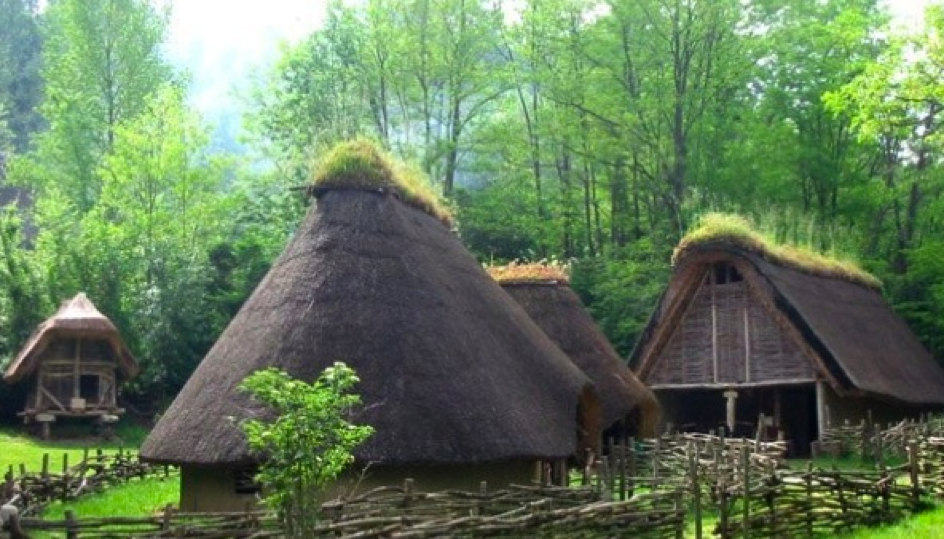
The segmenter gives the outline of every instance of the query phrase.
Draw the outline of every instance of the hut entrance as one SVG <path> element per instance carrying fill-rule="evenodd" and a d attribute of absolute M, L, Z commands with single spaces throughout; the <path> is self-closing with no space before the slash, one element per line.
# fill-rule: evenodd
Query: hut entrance
<path fill-rule="evenodd" d="M 784 439 L 790 441 L 790 454 L 798 456 L 809 455 L 810 443 L 817 438 L 816 399 L 815 385 L 810 384 L 794 386 L 752 387 L 700 389 L 656 390 L 666 413 L 665 420 L 671 422 L 677 430 L 695 432 L 724 431 L 730 436 L 755 438 L 759 433 L 764 440 Z"/>

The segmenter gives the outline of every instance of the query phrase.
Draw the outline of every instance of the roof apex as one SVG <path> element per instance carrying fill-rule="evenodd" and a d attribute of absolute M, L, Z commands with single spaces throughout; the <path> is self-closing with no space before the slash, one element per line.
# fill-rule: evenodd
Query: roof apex
<path fill-rule="evenodd" d="M 501 285 L 531 284 L 544 285 L 569 285 L 569 269 L 564 263 L 543 261 L 535 262 L 520 262 L 516 260 L 506 265 L 497 265 L 489 266 L 485 269 L 491 277 Z"/>
<path fill-rule="evenodd" d="M 672 257 L 673 266 L 677 265 L 691 253 L 717 245 L 726 245 L 732 248 L 753 253 L 773 263 L 816 276 L 839 279 L 872 289 L 880 290 L 883 284 L 877 277 L 862 269 L 852 260 L 829 256 L 798 246 L 786 244 L 780 244 L 759 232 L 747 218 L 736 214 L 708 213 L 701 218 L 698 227 L 688 232 L 675 248 Z"/>
<path fill-rule="evenodd" d="M 435 217 L 447 226 L 453 226 L 453 214 L 440 199 L 430 186 L 428 179 L 423 172 L 394 157 L 384 150 L 375 142 L 366 138 L 356 138 L 336 145 L 326 152 L 316 166 L 311 183 L 308 187 L 308 193 L 315 196 L 326 190 L 341 190 L 348 189 L 385 192 L 390 190 L 406 203 Z"/>

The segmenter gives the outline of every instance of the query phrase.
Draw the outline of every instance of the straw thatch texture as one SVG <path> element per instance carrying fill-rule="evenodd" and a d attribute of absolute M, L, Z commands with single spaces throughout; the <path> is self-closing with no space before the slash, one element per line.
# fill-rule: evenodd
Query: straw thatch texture
<path fill-rule="evenodd" d="M 790 326 L 790 333 L 797 336 L 799 346 L 810 356 L 822 376 L 831 381 L 839 392 L 863 393 L 913 404 L 944 404 L 944 371 L 885 300 L 878 289 L 854 280 L 818 274 L 772 261 L 742 245 L 718 240 L 688 247 L 677 263 L 670 281 L 654 313 L 630 357 L 630 362 L 643 380 L 647 378 L 685 308 L 697 291 L 701 277 L 712 263 L 730 262 L 751 270 L 744 276 L 752 284 L 749 290 Z"/>
<path fill-rule="evenodd" d="M 354 454 L 359 461 L 389 464 L 424 463 L 468 463 L 520 458 L 562 458 L 577 451 L 577 412 L 582 392 L 590 386 L 589 381 L 485 272 L 446 227 L 432 216 L 402 203 L 393 194 L 352 190 L 326 190 L 311 209 L 288 246 L 197 369 L 140 449 L 148 460 L 197 465 L 232 465 L 252 462 L 237 420 L 261 412 L 236 386 L 251 372 L 272 365 L 308 381 L 337 360 L 357 370 L 364 407 L 354 420 L 374 426 L 377 432 Z M 598 435 L 598 427 L 590 427 L 589 436 Z"/>
<path fill-rule="evenodd" d="M 594 383 L 600 398 L 602 423 L 605 429 L 625 419 L 631 419 L 638 434 L 652 437 L 660 416 L 660 409 L 654 394 L 635 377 L 587 311 L 581 300 L 564 281 L 557 280 L 545 283 L 502 282 L 502 288 L 518 302 L 538 325 L 571 359 Z"/>
<path fill-rule="evenodd" d="M 45 321 L 35 330 L 19 353 L 4 373 L 3 380 L 13 383 L 33 372 L 38 365 L 38 360 L 48 345 L 56 338 L 69 338 L 100 339 L 108 342 L 113 349 L 123 376 L 128 379 L 136 375 L 139 369 L 136 361 L 121 338 L 119 332 L 112 322 L 99 311 L 83 292 L 64 302 L 55 315 Z"/>

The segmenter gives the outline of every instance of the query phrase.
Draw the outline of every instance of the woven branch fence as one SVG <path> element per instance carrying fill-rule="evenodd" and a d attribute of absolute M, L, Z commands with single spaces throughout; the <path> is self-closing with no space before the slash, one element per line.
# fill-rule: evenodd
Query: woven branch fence
<path fill-rule="evenodd" d="M 91 450 L 85 449 L 81 460 L 76 465 L 70 465 L 67 452 L 63 454 L 59 473 L 53 470 L 48 453 L 43 455 L 42 466 L 39 472 L 30 472 L 22 464 L 16 469 L 11 465 L 4 475 L 4 480 L 0 488 L 0 502 L 16 506 L 21 516 L 28 516 L 40 513 L 50 502 L 73 500 L 83 495 L 104 490 L 109 486 L 147 477 L 167 477 L 178 472 L 176 468 L 162 465 L 154 465 L 140 461 L 135 453 L 121 449 L 109 455 L 101 449 Z"/>
<path fill-rule="evenodd" d="M 930 495 L 944 496 L 944 435 L 944 425 L 935 422 L 902 423 L 872 434 L 887 443 L 882 451 L 901 451 L 895 439 L 903 438 L 905 464 L 889 468 L 880 460 L 875 471 L 846 471 L 816 469 L 794 470 L 783 467 L 786 444 L 691 433 L 666 435 L 654 440 L 626 440 L 608 443 L 605 455 L 594 460 L 577 479 L 584 487 L 520 487 L 490 491 L 484 483 L 478 492 L 421 492 L 409 480 L 401 486 L 379 488 L 359 496 L 325 503 L 319 535 L 352 539 L 356 537 L 502 537 L 605 536 L 682 537 L 687 522 L 694 522 L 696 537 L 826 536 L 855 527 L 891 521 L 927 507 Z M 26 531 L 44 531 L 67 537 L 268 537 L 282 534 L 274 515 L 260 512 L 182 514 L 168 508 L 150 517 L 81 519 L 70 513 L 63 522 L 24 518 L 20 522 Z M 108 456 L 96 451 L 74 467 L 64 461 L 62 474 L 53 474 L 46 463 L 42 472 L 15 476 L 11 468 L 4 486 L 4 499 L 14 492 L 20 507 L 38 508 L 53 500 L 73 497 L 137 477 L 175 473 L 170 469 L 144 465 L 128 452 Z"/>
<path fill-rule="evenodd" d="M 349 539 L 463 537 L 600 537 L 627 535 L 635 537 L 678 538 L 683 537 L 686 521 L 686 509 L 681 491 L 662 491 L 638 495 L 627 501 L 606 501 L 600 499 L 596 490 L 555 487 L 518 487 L 490 492 L 484 487 L 477 493 L 454 491 L 427 493 L 416 491 L 409 480 L 403 487 L 381 487 L 349 500 L 329 502 L 323 508 L 323 518 L 313 536 Z M 112 537 L 275 537 L 283 534 L 273 514 L 261 512 L 229 513 L 175 513 L 169 506 L 162 513 L 142 518 L 106 518 L 79 520 L 71 511 L 63 521 L 23 519 L 20 526 L 27 532 L 36 531 L 59 534 L 69 539 Z"/>

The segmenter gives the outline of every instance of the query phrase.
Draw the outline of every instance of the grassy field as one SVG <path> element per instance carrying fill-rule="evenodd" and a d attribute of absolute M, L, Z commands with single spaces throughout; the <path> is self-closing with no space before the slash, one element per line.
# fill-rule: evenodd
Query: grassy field
<path fill-rule="evenodd" d="M 84 448 L 94 449 L 101 448 L 109 452 L 115 451 L 120 447 L 135 450 L 141 443 L 146 435 L 146 430 L 138 426 L 119 424 L 112 439 L 108 440 L 87 436 L 79 436 L 87 429 L 64 429 L 63 438 L 55 441 L 43 441 L 25 434 L 18 428 L 0 428 L 0 469 L 4 472 L 12 465 L 16 470 L 22 463 L 28 471 L 38 471 L 42 468 L 43 454 L 49 453 L 51 472 L 61 472 L 63 458 L 63 454 L 67 454 L 70 465 L 78 463 L 81 459 Z"/>
<path fill-rule="evenodd" d="M 938 506 L 933 509 L 919 514 L 911 518 L 907 518 L 895 524 L 872 528 L 863 528 L 841 536 L 845 539 L 936 539 L 944 536 L 944 506 Z"/>
<path fill-rule="evenodd" d="M 70 466 L 76 464 L 81 460 L 84 448 L 103 448 L 107 454 L 122 448 L 136 451 L 146 434 L 145 429 L 131 425 L 118 425 L 114 439 L 107 440 L 77 435 L 84 430 L 77 429 L 73 432 L 64 431 L 65 439 L 46 442 L 23 434 L 21 430 L 10 428 L 0 429 L 0 470 L 6 470 L 12 465 L 17 470 L 22 462 L 28 471 L 40 471 L 44 454 L 48 453 L 50 457 L 50 472 L 59 473 L 62 467 L 63 454 L 68 454 Z M 79 517 L 130 516 L 150 514 L 170 503 L 177 505 L 179 492 L 179 475 L 167 479 L 155 478 L 133 481 L 125 485 L 114 487 L 103 493 L 90 495 L 66 504 L 54 502 L 44 513 L 44 518 L 62 520 L 65 510 L 72 510 Z"/>
<path fill-rule="evenodd" d="M 66 510 L 71 510 L 79 518 L 119 516 L 140 516 L 157 513 L 168 504 L 178 505 L 180 481 L 177 475 L 166 479 L 158 478 L 151 478 L 143 480 L 134 480 L 126 484 L 112 488 L 104 492 L 90 495 L 69 503 L 53 503 L 43 513 L 43 518 L 51 520 L 62 520 Z"/>

